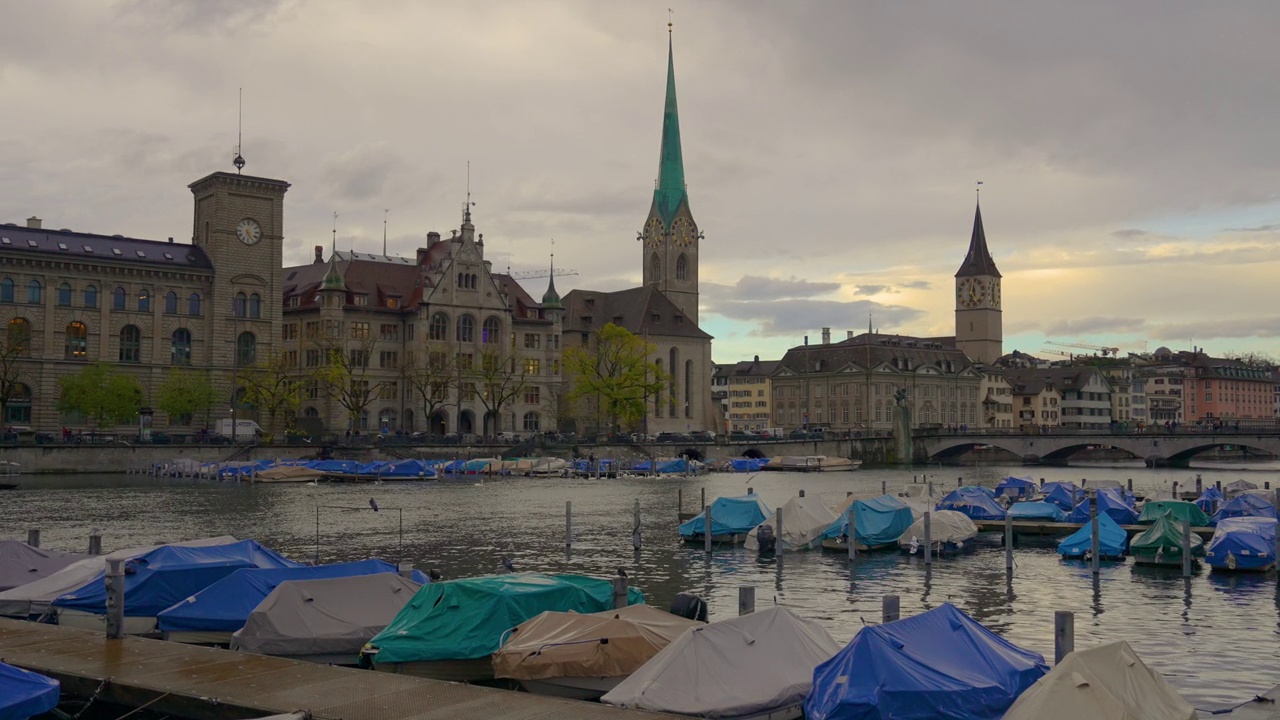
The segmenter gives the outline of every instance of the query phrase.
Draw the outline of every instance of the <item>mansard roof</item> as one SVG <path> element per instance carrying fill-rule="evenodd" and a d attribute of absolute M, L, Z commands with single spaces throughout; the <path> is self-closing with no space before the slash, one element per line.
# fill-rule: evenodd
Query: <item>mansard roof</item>
<path fill-rule="evenodd" d="M 158 269 L 165 267 L 192 270 L 211 270 L 214 266 L 203 248 L 195 245 L 130 238 L 119 235 L 110 236 L 72 231 L 25 227 L 12 224 L 0 225 L 0 253 L 32 254 L 50 258 L 58 257 L 75 262 L 117 262 L 132 265 L 147 265 Z"/>

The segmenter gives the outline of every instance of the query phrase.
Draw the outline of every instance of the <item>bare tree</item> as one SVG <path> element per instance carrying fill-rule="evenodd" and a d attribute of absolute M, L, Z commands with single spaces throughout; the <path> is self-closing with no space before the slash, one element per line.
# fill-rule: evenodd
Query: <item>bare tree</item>
<path fill-rule="evenodd" d="M 477 398 L 485 410 L 485 418 L 493 418 L 492 432 L 496 434 L 501 431 L 501 414 L 502 408 L 517 398 L 529 383 L 522 367 L 518 367 L 519 359 L 513 351 L 505 351 L 497 349 L 486 349 L 479 355 L 479 361 L 465 375 L 465 379 L 473 381 Z"/>
<path fill-rule="evenodd" d="M 445 352 L 434 351 L 422 354 L 420 358 L 402 367 L 401 376 L 406 385 L 416 396 L 422 410 L 425 427 L 430 428 L 431 419 L 440 410 L 450 406 L 449 398 L 452 390 L 458 387 L 460 378 L 456 359 Z"/>
<path fill-rule="evenodd" d="M 25 397 L 29 389 L 23 381 L 24 371 L 22 360 L 29 356 L 30 342 L 30 327 L 25 320 L 21 322 L 10 322 L 4 335 L 0 337 L 0 423 L 8 417 L 7 410 L 9 404 L 21 397 Z"/>

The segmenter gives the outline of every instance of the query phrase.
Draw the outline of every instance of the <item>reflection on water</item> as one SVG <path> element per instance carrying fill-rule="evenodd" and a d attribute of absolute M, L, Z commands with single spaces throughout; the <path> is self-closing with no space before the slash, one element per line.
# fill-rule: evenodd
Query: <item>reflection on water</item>
<path fill-rule="evenodd" d="M 742 494 L 751 485 L 774 507 L 803 489 L 834 506 L 848 493 L 876 495 L 884 482 L 892 493 L 913 481 L 933 481 L 939 493 L 955 486 L 956 478 L 991 485 L 1008 473 L 1052 480 L 1130 479 L 1140 493 L 1194 484 L 1193 472 L 1114 468 L 930 468 L 925 471 L 874 470 L 816 475 L 714 475 L 698 478 L 597 480 L 516 478 L 466 482 L 359 485 L 237 485 L 121 476 L 23 477 L 21 489 L 0 494 L 0 537 L 25 537 L 27 528 L 40 527 L 47 547 L 83 551 L 91 529 L 101 529 L 105 549 L 217 534 L 256 539 L 298 560 L 311 560 L 318 550 L 321 562 L 352 560 L 375 555 L 397 561 L 402 515 L 404 555 L 421 568 L 435 567 L 448 578 L 497 572 L 504 555 L 520 570 L 612 575 L 622 567 L 653 603 L 665 606 L 678 591 L 691 590 L 707 599 L 713 616 L 725 617 L 737 611 L 738 586 L 756 586 L 758 608 L 780 603 L 821 622 L 844 642 L 865 624 L 879 622 L 883 595 L 899 594 L 904 617 L 950 602 L 1015 643 L 1053 657 L 1053 611 L 1074 610 L 1077 648 L 1124 638 L 1197 704 L 1242 699 L 1280 682 L 1280 593 L 1274 576 L 1218 575 L 1201 568 L 1188 583 L 1175 569 L 1138 568 L 1129 563 L 1104 563 L 1096 579 L 1085 563 L 1060 561 L 1052 546 L 1018 547 L 1013 575 L 1006 573 L 999 534 L 981 535 L 974 552 L 924 565 L 922 558 L 890 553 L 865 554 L 852 564 L 843 554 L 802 553 L 765 561 L 744 550 L 718 549 L 710 556 L 677 540 L 677 491 L 683 489 L 687 511 L 692 511 L 704 486 L 708 497 Z M 632 509 L 637 498 L 642 509 L 644 547 L 636 552 L 631 545 Z M 1199 470 L 1206 484 L 1238 480 L 1242 470 Z M 565 500 L 573 500 L 573 547 L 565 549 Z M 1255 470 L 1244 475 L 1259 485 L 1280 476 Z M 367 509 L 372 496 L 381 510 Z"/>

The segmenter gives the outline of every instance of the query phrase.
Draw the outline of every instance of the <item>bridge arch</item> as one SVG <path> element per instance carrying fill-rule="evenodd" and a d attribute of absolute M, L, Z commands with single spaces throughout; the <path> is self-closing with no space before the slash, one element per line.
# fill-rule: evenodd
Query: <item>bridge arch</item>
<path fill-rule="evenodd" d="M 1049 452 L 1040 457 L 1040 463 L 1054 465 L 1066 465 L 1072 456 L 1082 451 L 1093 449 L 1100 449 L 1104 446 L 1096 442 L 1081 442 L 1062 447 Z M 1106 449 L 1118 450 L 1126 453 L 1137 460 L 1144 457 L 1136 453 L 1130 448 L 1122 444 L 1117 445 L 1107 444 Z"/>
<path fill-rule="evenodd" d="M 943 447 L 935 449 L 928 458 L 929 463 L 942 462 L 956 458 L 975 449 L 993 447 L 1003 450 L 1021 458 L 1025 458 L 1022 449 L 1013 443 L 1003 443 L 999 439 L 987 438 L 980 438 L 976 440 L 972 440 L 957 438 L 954 442 L 946 443 Z"/>
<path fill-rule="evenodd" d="M 1197 443 L 1169 455 L 1163 460 L 1163 464 L 1172 467 L 1188 467 L 1195 456 L 1216 448 L 1228 447 L 1251 450 L 1263 455 L 1274 455 L 1271 451 L 1248 442 L 1242 442 L 1237 438 L 1225 438 L 1219 439 L 1215 438 L 1201 443 Z"/>

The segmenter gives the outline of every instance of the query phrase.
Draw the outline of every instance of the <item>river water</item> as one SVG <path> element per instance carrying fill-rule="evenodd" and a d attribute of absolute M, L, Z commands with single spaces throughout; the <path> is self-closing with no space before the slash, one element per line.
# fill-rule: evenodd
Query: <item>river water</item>
<path fill-rule="evenodd" d="M 851 473 L 712 475 L 689 478 L 629 479 L 495 478 L 472 482 L 288 485 L 243 485 L 119 475 L 23 476 L 20 489 L 0 493 L 0 537 L 25 538 L 27 528 L 40 527 L 45 547 L 84 552 L 91 529 L 101 530 L 104 549 L 223 534 L 255 539 L 299 561 L 318 557 L 324 563 L 378 556 L 393 561 L 402 557 L 451 578 L 499 572 L 502 557 L 509 556 L 517 570 L 613 576 L 622 567 L 653 604 L 665 607 L 678 591 L 693 591 L 708 601 L 713 619 L 737 613 L 738 586 L 756 586 L 757 608 L 779 603 L 822 623 L 839 641 L 846 642 L 866 623 L 879 622 L 882 595 L 899 594 L 904 617 L 950 602 L 1011 641 L 1052 658 L 1054 610 L 1074 611 L 1077 648 L 1124 638 L 1196 705 L 1244 700 L 1280 682 L 1280 594 L 1274 574 L 1224 576 L 1201 570 L 1187 583 L 1178 572 L 1106 563 L 1096 582 L 1084 564 L 1061 561 L 1052 548 L 1018 547 L 1014 574 L 1007 576 L 998 535 L 981 534 L 977 552 L 936 562 L 930 571 L 919 560 L 896 553 L 875 553 L 852 564 L 843 555 L 818 552 L 788 554 L 782 562 L 762 561 L 743 549 L 718 549 L 711 557 L 679 541 L 676 526 L 678 492 L 682 490 L 686 512 L 696 510 L 703 487 L 708 501 L 720 495 L 741 495 L 750 485 L 774 508 L 803 489 L 835 506 L 851 491 L 860 496 L 878 495 L 883 482 L 892 493 L 927 476 L 941 492 L 962 476 L 967 484 L 993 485 L 1006 475 L 1064 480 L 1133 478 L 1136 492 L 1168 491 L 1171 480 L 1187 486 L 1199 472 L 1206 484 L 1245 478 L 1260 485 L 1280 481 L 1280 465 L 1254 464 L 1247 467 L 1211 467 L 1182 470 L 1149 470 L 1141 467 L 868 469 Z M 634 501 L 641 506 L 644 548 L 635 553 L 630 545 Z M 565 549 L 565 501 L 573 504 L 574 544 Z M 380 505 L 377 514 L 368 508 L 371 497 Z"/>

